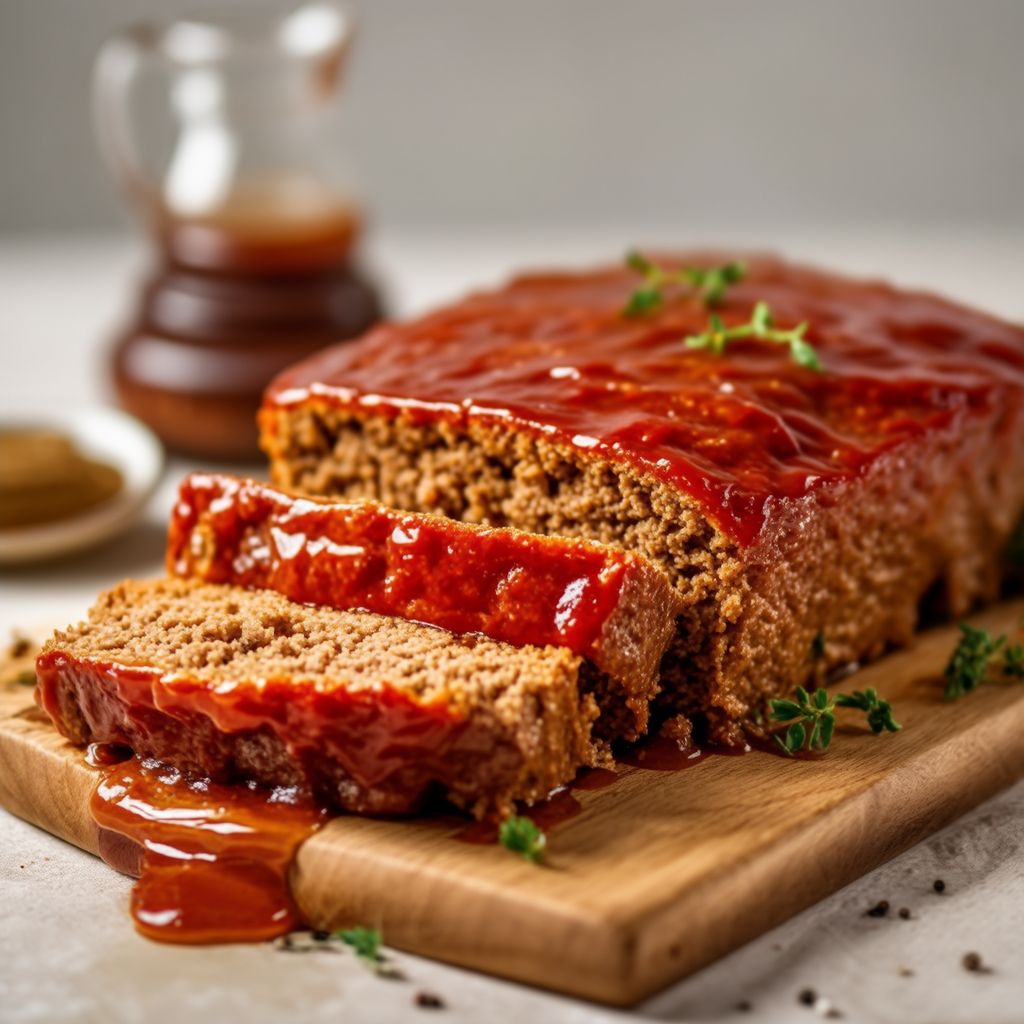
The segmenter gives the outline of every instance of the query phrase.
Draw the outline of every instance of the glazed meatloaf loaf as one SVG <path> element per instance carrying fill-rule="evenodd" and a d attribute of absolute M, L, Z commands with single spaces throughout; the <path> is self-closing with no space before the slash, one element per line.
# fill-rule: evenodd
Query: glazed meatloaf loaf
<path fill-rule="evenodd" d="M 390 815 L 414 810 L 433 789 L 480 816 L 507 812 L 515 800 L 534 801 L 573 778 L 579 768 L 604 762 L 607 746 L 592 739 L 592 725 L 598 713 L 586 662 L 562 648 L 515 647 L 478 636 L 457 637 L 439 628 L 369 613 L 299 605 L 276 593 L 176 579 L 123 583 L 100 597 L 85 622 L 54 635 L 37 660 L 38 700 L 63 734 L 79 745 L 94 741 L 129 744 L 137 753 L 219 781 L 248 781 L 310 790 L 330 807 Z"/>
<path fill-rule="evenodd" d="M 682 605 L 677 635 L 663 670 L 669 709 L 706 722 L 714 739 L 735 743 L 760 716 L 767 697 L 908 640 L 924 608 L 957 615 L 1001 588 L 1002 554 L 1024 506 L 1024 330 L 933 296 L 842 277 L 764 257 L 749 257 L 745 276 L 714 311 L 725 329 L 750 322 L 757 303 L 767 303 L 779 330 L 803 323 L 821 368 L 797 364 L 787 346 L 735 333 L 701 349 L 684 341 L 716 326 L 700 297 L 671 285 L 639 315 L 627 315 L 627 303 L 641 280 L 626 267 L 520 277 L 500 290 L 484 293 L 410 323 L 380 327 L 356 342 L 335 346 L 285 372 L 269 389 L 261 414 L 261 438 L 277 484 L 311 493 L 376 499 L 401 508 L 543 533 L 590 538 L 643 554 L 670 574 Z M 657 259 L 667 269 L 722 263 L 722 254 L 682 254 Z"/>
<path fill-rule="evenodd" d="M 675 632 L 676 598 L 665 573 L 637 555 L 596 543 L 464 524 L 433 515 L 398 512 L 373 502 L 346 502 L 298 498 L 259 482 L 215 474 L 193 474 L 182 482 L 168 533 L 167 568 L 172 575 L 277 591 L 298 602 L 369 611 L 429 623 L 459 634 L 477 633 L 517 646 L 558 646 L 584 658 L 592 665 L 600 714 L 594 729 L 600 738 L 634 739 L 646 730 L 650 703 L 658 689 L 660 661 Z"/>

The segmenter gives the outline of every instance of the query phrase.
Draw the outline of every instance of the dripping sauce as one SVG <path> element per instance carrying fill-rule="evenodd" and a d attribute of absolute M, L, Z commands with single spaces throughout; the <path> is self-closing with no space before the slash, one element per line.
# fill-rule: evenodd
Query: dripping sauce
<path fill-rule="evenodd" d="M 119 871 L 138 876 L 132 892 L 131 910 L 137 929 L 147 937 L 162 942 L 196 944 L 263 941 L 290 932 L 303 922 L 291 896 L 288 875 L 297 847 L 326 821 L 327 813 L 291 789 L 266 789 L 189 780 L 179 772 L 157 762 L 132 757 L 105 767 L 91 799 L 90 811 L 99 829 L 99 848 L 104 860 Z"/>

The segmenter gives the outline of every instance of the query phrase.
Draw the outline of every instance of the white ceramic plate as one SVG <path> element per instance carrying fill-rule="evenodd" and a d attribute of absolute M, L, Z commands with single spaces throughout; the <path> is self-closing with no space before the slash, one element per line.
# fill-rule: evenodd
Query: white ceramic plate
<path fill-rule="evenodd" d="M 42 560 L 91 547 L 121 532 L 138 517 L 160 478 L 164 459 L 162 446 L 154 434 L 138 420 L 113 408 L 87 407 L 77 409 L 55 410 L 38 417 L 5 417 L 0 420 L 0 429 L 37 428 L 57 431 L 68 436 L 83 454 L 116 467 L 122 475 L 123 488 L 111 499 L 75 517 L 38 526 L 0 529 L 0 563 L 11 564 Z"/>

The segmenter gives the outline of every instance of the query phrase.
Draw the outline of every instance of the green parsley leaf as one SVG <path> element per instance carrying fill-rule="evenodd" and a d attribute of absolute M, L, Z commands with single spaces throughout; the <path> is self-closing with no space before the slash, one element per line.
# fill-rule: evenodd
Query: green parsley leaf
<path fill-rule="evenodd" d="M 542 859 L 546 845 L 546 835 L 529 817 L 510 816 L 501 823 L 499 830 L 499 841 L 506 849 L 519 854 L 529 861 L 536 863 Z"/>
<path fill-rule="evenodd" d="M 745 273 L 745 265 L 735 261 L 717 267 L 685 267 L 673 270 L 660 267 L 637 250 L 630 250 L 625 257 L 626 266 L 643 278 L 642 284 L 631 294 L 622 311 L 622 315 L 628 318 L 639 317 L 652 312 L 664 303 L 664 287 L 674 284 L 692 289 L 701 295 L 706 306 L 712 308 L 721 304 L 729 286 L 741 280 Z"/>
<path fill-rule="evenodd" d="M 879 697 L 877 692 L 873 687 L 863 691 L 855 691 L 851 694 L 837 694 L 835 704 L 839 707 L 855 708 L 864 711 L 867 716 L 868 724 L 873 732 L 877 734 L 883 731 L 896 732 L 903 727 L 894 719 L 890 702 Z"/>
<path fill-rule="evenodd" d="M 688 349 L 706 349 L 717 355 L 724 354 L 729 343 L 741 339 L 751 339 L 789 346 L 791 360 L 802 367 L 821 372 L 822 366 L 816 351 L 805 338 L 809 325 L 806 321 L 790 329 L 775 328 L 773 315 L 767 303 L 760 301 L 755 305 L 749 321 L 727 328 L 717 315 L 710 315 L 708 329 L 700 334 L 689 336 L 683 340 Z"/>

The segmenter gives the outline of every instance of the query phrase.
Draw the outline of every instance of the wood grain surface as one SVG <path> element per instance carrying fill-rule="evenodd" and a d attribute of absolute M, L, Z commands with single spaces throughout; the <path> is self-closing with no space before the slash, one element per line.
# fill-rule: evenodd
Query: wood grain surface
<path fill-rule="evenodd" d="M 466 822 L 453 816 L 399 822 L 340 816 L 302 845 L 293 868 L 292 888 L 311 925 L 327 929 L 357 922 L 381 927 L 388 945 L 483 971 L 608 1003 L 629 1005 L 719 957 L 856 878 L 1024 775 L 1024 686 L 989 685 L 953 704 L 943 700 L 941 671 L 957 639 L 954 627 L 924 632 L 910 649 L 891 655 L 843 682 L 843 689 L 875 687 L 893 701 L 903 732 L 875 737 L 863 728 L 863 716 L 841 711 L 833 746 L 821 760 L 792 761 L 760 751 L 738 757 L 712 756 L 680 772 L 620 766 L 618 779 L 606 789 L 575 792 L 583 812 L 550 830 L 546 865 L 535 867 L 499 847 L 456 840 Z M 86 805 L 97 775 L 32 707 L 30 686 L 0 682 L 0 803 L 16 814 L 95 854 L 98 839 Z M 1014 631 L 1024 616 L 1024 600 L 995 607 L 971 620 L 996 631 Z"/>

